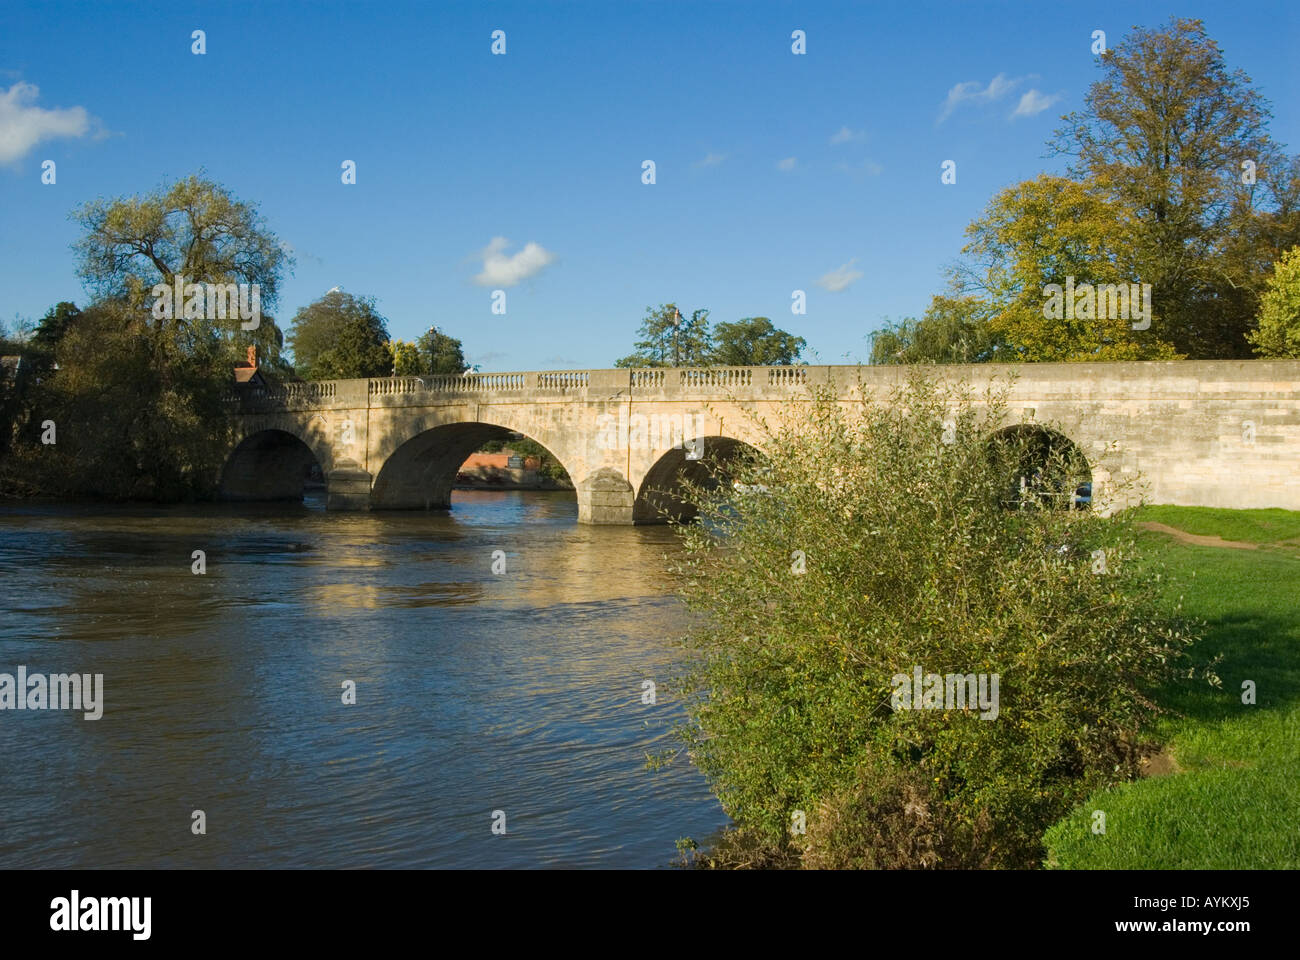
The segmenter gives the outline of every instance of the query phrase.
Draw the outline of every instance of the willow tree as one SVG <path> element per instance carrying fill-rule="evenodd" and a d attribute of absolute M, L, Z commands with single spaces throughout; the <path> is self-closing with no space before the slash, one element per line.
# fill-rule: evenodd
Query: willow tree
<path fill-rule="evenodd" d="M 251 330 L 239 317 L 185 319 L 183 310 L 173 308 L 171 317 L 161 317 L 152 308 L 154 286 L 174 287 L 179 277 L 187 284 L 256 284 L 261 307 L 269 314 L 278 299 L 282 274 L 292 266 L 292 258 L 253 204 L 241 202 L 221 185 L 196 174 L 147 194 L 90 201 L 71 215 L 86 232 L 73 246 L 79 257 L 78 274 L 97 300 L 118 302 L 131 323 L 149 334 L 156 347 L 169 337 L 188 347 L 207 336 L 230 342 L 233 354 L 243 356 L 245 344 L 257 345 L 259 355 L 272 363 L 278 358 L 283 337 L 268 314 Z"/>
<path fill-rule="evenodd" d="M 150 193 L 88 203 L 71 214 L 86 232 L 73 246 L 79 257 L 78 272 L 94 299 L 62 332 L 55 350 L 58 372 L 41 385 L 41 413 L 57 423 L 57 444 L 29 447 L 31 472 L 47 492 L 167 500 L 212 494 L 229 439 L 227 409 L 221 399 L 232 383 L 232 367 L 255 344 L 263 366 L 276 367 L 282 336 L 268 313 L 253 327 L 238 315 L 186 317 L 186 310 L 157 311 L 154 287 L 184 284 L 257 284 L 262 308 L 273 309 L 290 256 L 254 208 L 212 181 L 195 175 Z"/>

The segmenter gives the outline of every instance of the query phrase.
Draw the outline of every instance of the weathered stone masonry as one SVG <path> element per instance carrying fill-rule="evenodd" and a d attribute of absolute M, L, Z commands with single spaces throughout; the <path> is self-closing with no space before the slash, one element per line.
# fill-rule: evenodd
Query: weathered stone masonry
<path fill-rule="evenodd" d="M 423 509 L 449 506 L 456 468 L 484 442 L 509 429 L 544 444 L 564 465 L 575 483 L 581 523 L 627 524 L 650 519 L 647 478 L 663 478 L 683 452 L 658 444 L 637 444 L 628 434 L 636 417 L 704 416 L 705 436 L 762 445 L 745 412 L 764 417 L 807 398 L 808 386 L 831 383 L 845 399 L 853 398 L 859 379 L 867 389 L 886 391 L 906 377 L 908 367 L 817 366 L 543 372 L 316 382 L 290 385 L 281 391 L 245 390 L 240 400 L 239 435 L 222 480 L 233 496 L 265 499 L 294 493 L 309 450 L 326 474 L 330 509 Z M 1094 465 L 1094 481 L 1107 479 L 1096 465 L 1105 462 L 1110 473 L 1140 473 L 1150 502 L 1225 507 L 1279 507 L 1300 510 L 1300 361 L 1255 360 L 943 366 L 926 369 L 948 380 L 967 380 L 980 392 L 990 379 L 1013 376 L 1007 425 L 1028 421 L 1054 427 L 1076 444 Z M 619 442 L 610 443 L 608 424 L 621 422 Z"/>

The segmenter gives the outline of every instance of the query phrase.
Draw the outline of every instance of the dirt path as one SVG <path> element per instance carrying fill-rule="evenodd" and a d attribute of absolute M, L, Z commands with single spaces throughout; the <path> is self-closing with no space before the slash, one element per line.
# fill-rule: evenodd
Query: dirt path
<path fill-rule="evenodd" d="M 1160 523 L 1152 521 L 1139 521 L 1136 525 L 1144 529 L 1165 533 L 1184 543 L 1195 545 L 1212 546 L 1228 548 L 1253 550 L 1259 548 L 1259 544 L 1255 543 L 1238 541 L 1229 541 L 1217 536 L 1197 535 Z"/>

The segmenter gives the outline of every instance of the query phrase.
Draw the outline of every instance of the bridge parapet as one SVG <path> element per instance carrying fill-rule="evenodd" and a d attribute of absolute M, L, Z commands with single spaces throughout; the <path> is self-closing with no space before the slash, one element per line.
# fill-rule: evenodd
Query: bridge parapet
<path fill-rule="evenodd" d="M 223 399 L 229 404 L 238 405 L 243 412 L 261 412 L 269 410 L 297 410 L 336 405 L 340 386 L 352 381 L 309 381 L 286 384 L 276 387 L 251 386 L 228 392 Z"/>
<path fill-rule="evenodd" d="M 469 401 L 477 403 L 634 400 L 645 401 L 782 401 L 806 396 L 806 389 L 833 385 L 842 397 L 856 396 L 858 383 L 876 393 L 902 384 L 917 368 L 893 365 L 879 366 L 831 365 L 573 370 L 377 378 L 292 383 L 273 388 L 244 386 L 227 394 L 227 401 L 247 413 L 301 410 L 429 405 Z M 1013 393 L 1045 398 L 1084 400 L 1144 396 L 1181 396 L 1184 400 L 1212 395 L 1271 394 L 1292 398 L 1296 390 L 1300 361 L 1246 360 L 1238 361 L 1155 361 L 1116 363 L 937 365 L 924 370 L 948 380 L 986 383 L 992 378 L 1018 381 Z"/>
<path fill-rule="evenodd" d="M 636 398 L 663 400 L 685 399 L 700 400 L 733 398 L 740 399 L 782 399 L 801 393 L 809 386 L 828 384 L 833 367 L 817 366 L 753 366 L 747 367 L 658 368 L 635 369 L 631 371 L 630 389 Z"/>
<path fill-rule="evenodd" d="M 587 400 L 596 401 L 632 398 L 650 400 L 782 399 L 798 394 L 810 386 L 826 384 L 837 378 L 833 371 L 845 371 L 844 386 L 850 383 L 856 367 L 799 366 L 751 367 L 652 368 L 491 373 L 374 378 L 293 383 L 277 387 L 245 387 L 227 394 L 226 400 L 246 413 L 295 410 L 423 405 L 471 398 L 478 402 L 507 401 Z"/>
<path fill-rule="evenodd" d="M 490 402 L 494 399 L 517 401 L 561 399 L 572 400 L 607 399 L 627 389 L 627 371 L 542 371 L 528 372 L 385 378 L 374 378 L 367 381 L 367 399 L 372 405 L 387 406 L 419 405 L 464 399 Z"/>

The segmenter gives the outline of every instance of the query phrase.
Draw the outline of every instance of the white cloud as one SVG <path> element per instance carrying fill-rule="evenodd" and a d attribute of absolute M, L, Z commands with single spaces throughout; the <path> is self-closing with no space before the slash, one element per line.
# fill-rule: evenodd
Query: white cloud
<path fill-rule="evenodd" d="M 852 131 L 846 126 L 842 126 L 840 130 L 831 137 L 829 141 L 830 145 L 836 145 L 856 141 L 860 141 L 865 139 L 865 131 Z"/>
<path fill-rule="evenodd" d="M 555 261 L 556 256 L 534 242 L 530 242 L 512 256 L 506 256 L 504 251 L 510 242 L 505 238 L 494 237 L 481 254 L 483 261 L 483 271 L 473 278 L 476 285 L 496 287 L 511 287 L 533 276 Z"/>
<path fill-rule="evenodd" d="M 1035 89 L 1030 89 L 1021 96 L 1019 103 L 1011 117 L 1026 116 L 1033 116 L 1044 111 L 1062 98 L 1061 94 L 1046 95 Z"/>
<path fill-rule="evenodd" d="M 83 137 L 90 131 L 91 119 L 85 108 L 49 109 L 34 106 L 39 96 L 39 88 L 33 84 L 17 82 L 6 91 L 0 91 L 0 164 L 13 164 L 42 141 L 58 137 Z"/>
<path fill-rule="evenodd" d="M 961 104 L 966 102 L 987 103 L 1000 99 L 1008 94 L 1026 78 L 1009 79 L 1002 73 L 998 73 L 985 88 L 977 81 L 958 83 L 949 90 L 937 122 L 942 123 Z"/>
<path fill-rule="evenodd" d="M 695 166 L 700 167 L 708 167 L 720 165 L 726 159 L 725 155 L 709 152 L 704 158 L 696 163 Z"/>
<path fill-rule="evenodd" d="M 787 172 L 794 169 L 797 163 L 796 157 L 788 157 L 781 160 L 777 163 L 777 167 L 779 170 Z"/>
<path fill-rule="evenodd" d="M 856 257 L 847 263 L 825 274 L 816 281 L 817 285 L 831 292 L 841 292 L 864 275 L 861 271 L 855 270 L 852 266 L 856 259 Z"/>

